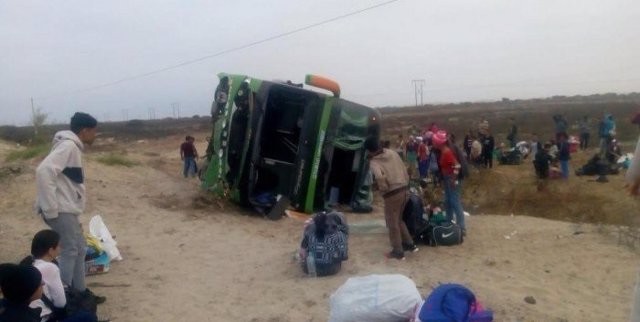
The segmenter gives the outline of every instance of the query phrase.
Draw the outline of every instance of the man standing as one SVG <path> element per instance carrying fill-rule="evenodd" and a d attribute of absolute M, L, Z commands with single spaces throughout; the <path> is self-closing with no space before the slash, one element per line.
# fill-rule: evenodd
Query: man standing
<path fill-rule="evenodd" d="M 485 168 L 492 168 L 493 156 L 493 152 L 495 148 L 495 141 L 490 131 L 488 131 L 486 137 L 485 135 L 482 139 L 482 155 L 483 163 Z"/>
<path fill-rule="evenodd" d="M 518 129 L 514 118 L 510 118 L 511 128 L 509 133 L 507 137 L 507 139 L 510 143 L 510 147 L 513 148 L 516 146 L 517 140 L 517 135 Z"/>
<path fill-rule="evenodd" d="M 89 296 L 94 296 L 85 284 L 85 263 L 86 243 L 79 217 L 84 210 L 86 199 L 84 181 L 84 172 L 82 160 L 82 152 L 85 145 L 91 145 L 94 141 L 96 136 L 97 120 L 87 113 L 76 112 L 73 116 L 70 123 L 70 130 L 60 131 L 55 134 L 53 140 L 53 147 L 51 151 L 38 167 L 36 171 L 37 193 L 36 207 L 46 224 L 60 235 L 60 245 L 62 249 L 59 259 L 60 274 L 63 284 Z M 99 304 L 105 301 L 105 297 L 94 297 Z"/>
<path fill-rule="evenodd" d="M 198 154 L 194 144 L 195 138 L 188 135 L 185 140 L 181 145 L 180 151 L 181 155 L 181 160 L 183 160 L 183 174 L 185 178 L 191 177 L 195 177 L 197 173 L 197 168 L 196 159 L 198 158 Z"/>
<path fill-rule="evenodd" d="M 384 208 L 385 218 L 392 250 L 386 257 L 404 261 L 404 251 L 416 252 L 418 249 L 415 245 L 411 236 L 402 218 L 403 211 L 406 204 L 409 199 L 409 176 L 402 161 L 396 152 L 388 149 L 381 148 L 379 143 L 375 138 L 371 137 L 365 141 L 365 148 L 368 152 L 370 168 L 378 187 L 384 198 Z"/>
<path fill-rule="evenodd" d="M 584 116 L 583 120 L 581 121 L 579 125 L 580 129 L 580 147 L 582 151 L 587 150 L 590 137 L 590 121 L 588 116 Z"/>

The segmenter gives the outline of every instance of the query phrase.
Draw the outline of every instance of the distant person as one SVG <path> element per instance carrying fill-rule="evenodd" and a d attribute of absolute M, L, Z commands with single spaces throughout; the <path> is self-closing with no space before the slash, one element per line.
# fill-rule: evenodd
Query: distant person
<path fill-rule="evenodd" d="M 429 152 L 430 152 L 427 146 L 427 139 L 426 137 L 424 138 L 420 138 L 419 141 L 420 142 L 418 148 L 418 167 L 420 178 L 423 179 L 427 177 L 428 173 L 428 162 Z"/>
<path fill-rule="evenodd" d="M 402 161 L 396 153 L 390 150 L 381 148 L 376 140 L 371 137 L 365 141 L 365 147 L 368 152 L 368 156 L 371 170 L 378 188 L 382 194 L 384 201 L 384 209 L 385 219 L 388 230 L 390 243 L 392 248 L 391 252 L 387 254 L 388 258 L 403 260 L 405 251 L 415 252 L 419 250 L 414 243 L 411 235 L 402 218 L 405 205 L 409 199 L 409 177 Z"/>
<path fill-rule="evenodd" d="M 540 150 L 542 150 L 543 147 L 536 133 L 533 133 L 531 141 L 529 145 L 530 145 L 530 153 L 535 157 Z"/>
<path fill-rule="evenodd" d="M 605 154 L 608 148 L 608 145 L 615 136 L 616 132 L 616 127 L 615 122 L 612 115 L 606 113 L 599 126 L 600 132 L 599 134 L 600 138 L 600 148 L 601 154 Z"/>
<path fill-rule="evenodd" d="M 536 154 L 533 161 L 535 170 L 536 172 L 536 176 L 540 179 L 547 179 L 549 175 L 549 169 L 553 158 L 549 154 L 549 150 L 552 144 L 546 143 Z"/>
<path fill-rule="evenodd" d="M 465 154 L 465 155 L 468 161 L 471 161 L 471 151 L 474 139 L 473 131 L 469 130 L 467 134 L 465 136 L 463 140 L 463 146 Z"/>
<path fill-rule="evenodd" d="M 482 142 L 482 156 L 485 169 L 486 168 L 492 168 L 493 162 L 493 152 L 495 148 L 495 141 L 490 131 L 483 137 Z"/>
<path fill-rule="evenodd" d="M 406 146 L 405 141 L 402 134 L 399 134 L 397 139 L 396 142 L 396 148 L 395 146 L 396 151 L 400 157 L 404 160 L 405 156 L 405 151 L 404 151 Z"/>
<path fill-rule="evenodd" d="M 183 160 L 183 174 L 185 178 L 191 177 L 195 177 L 197 173 L 197 165 L 196 160 L 198 157 L 198 153 L 196 148 L 194 144 L 195 138 L 189 135 L 185 137 L 185 142 L 182 143 L 180 148 L 181 160 Z"/>
<path fill-rule="evenodd" d="M 561 173 L 563 179 L 567 180 L 569 177 L 569 160 L 571 159 L 570 154 L 570 150 L 567 136 L 566 134 L 562 134 L 558 143 L 558 154 L 557 158 L 560 164 Z"/>
<path fill-rule="evenodd" d="M 487 136 L 489 133 L 490 129 L 490 125 L 488 120 L 485 119 L 487 118 L 483 118 L 478 125 L 478 135 L 481 137 Z"/>
<path fill-rule="evenodd" d="M 543 148 L 539 149 L 535 155 L 533 163 L 536 175 L 538 179 L 538 191 L 543 191 L 546 186 L 546 182 L 549 177 L 549 170 L 551 165 L 552 159 L 549 154 L 549 150 L 551 145 L 547 143 Z"/>
<path fill-rule="evenodd" d="M 589 145 L 590 136 L 591 128 L 590 121 L 588 116 L 584 116 L 582 122 L 581 120 L 579 124 L 580 132 L 580 149 L 583 151 L 587 149 Z"/>
<path fill-rule="evenodd" d="M 418 148 L 418 143 L 414 136 L 410 136 L 405 148 L 406 154 L 406 159 L 408 166 L 408 173 L 410 178 L 414 178 L 417 170 L 418 162 L 417 158 Z"/>
<path fill-rule="evenodd" d="M 300 248 L 300 256 L 303 271 L 307 274 L 314 276 L 327 276 L 336 274 L 340 271 L 342 262 L 348 259 L 348 229 L 344 217 L 341 213 L 333 212 L 327 214 L 323 212 L 315 215 L 305 228 Z"/>
<path fill-rule="evenodd" d="M 0 289 L 2 293 L 2 298 L 0 301 L 0 322 L 41 322 L 40 314 L 40 310 L 29 307 L 30 303 L 40 299 L 43 293 L 42 277 L 38 269 L 32 266 L 24 265 L 19 265 L 8 263 L 0 264 Z"/>
<path fill-rule="evenodd" d="M 445 195 L 445 212 L 449 220 L 453 221 L 455 214 L 455 220 L 457 224 L 462 230 L 464 235 L 466 233 L 464 213 L 460 199 L 459 191 L 457 187 L 459 183 L 458 179 L 461 169 L 461 165 L 457 159 L 448 139 L 447 133 L 441 129 L 433 136 L 433 143 L 434 149 L 440 150 L 440 155 L 439 164 L 443 179 L 443 184 Z"/>
<path fill-rule="evenodd" d="M 84 171 L 82 159 L 82 152 L 85 146 L 94 143 L 98 121 L 89 114 L 77 112 L 71 119 L 69 131 L 60 131 L 55 134 L 53 140 L 53 148 L 36 169 L 37 197 L 36 206 L 38 212 L 42 217 L 47 225 L 60 235 L 62 251 L 58 259 L 60 270 L 61 278 L 64 285 L 84 294 L 88 297 L 94 297 L 99 304 L 105 301 L 105 297 L 96 297 L 85 285 L 85 264 L 86 244 L 79 218 L 84 210 L 86 200 Z"/>
<path fill-rule="evenodd" d="M 622 150 L 620 145 L 617 139 L 612 139 L 609 145 L 608 144 L 607 157 L 607 161 L 611 164 L 616 164 L 618 159 L 622 156 Z"/>
<path fill-rule="evenodd" d="M 560 136 L 563 135 L 567 136 L 568 125 L 569 125 L 564 115 L 558 114 L 553 116 L 553 118 L 555 125 L 555 139 L 556 141 L 560 141 Z"/>
<path fill-rule="evenodd" d="M 516 143 L 518 142 L 517 134 L 518 136 L 518 128 L 517 126 L 514 118 L 510 118 L 510 122 L 511 126 L 507 139 L 508 140 L 510 144 L 510 148 L 512 148 L 516 147 Z"/>
<path fill-rule="evenodd" d="M 36 267 L 42 275 L 43 291 L 42 299 L 31 302 L 30 307 L 41 310 L 40 316 L 43 321 L 82 322 L 93 322 L 98 319 L 94 313 L 85 311 L 69 316 L 66 313 L 65 308 L 67 302 L 63 284 L 60 275 L 60 271 L 57 265 L 53 263 L 55 259 L 60 253 L 60 235 L 52 230 L 42 230 L 35 235 L 32 241 L 31 248 L 31 255 L 22 261 L 20 265 L 27 265 Z"/>

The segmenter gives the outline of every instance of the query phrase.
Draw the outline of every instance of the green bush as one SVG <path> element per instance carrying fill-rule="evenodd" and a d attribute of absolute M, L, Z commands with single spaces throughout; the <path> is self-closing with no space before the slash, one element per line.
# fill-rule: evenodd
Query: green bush
<path fill-rule="evenodd" d="M 50 151 L 50 146 L 47 144 L 43 144 L 41 145 L 37 145 L 28 147 L 23 150 L 13 151 L 9 153 L 6 157 L 6 161 L 10 162 L 18 160 L 25 160 L 34 158 L 46 155 Z"/>
<path fill-rule="evenodd" d="M 132 167 L 137 165 L 140 164 L 134 161 L 130 160 L 123 156 L 115 154 L 110 154 L 103 156 L 99 157 L 95 160 L 106 165 L 113 166 L 117 166 Z"/>

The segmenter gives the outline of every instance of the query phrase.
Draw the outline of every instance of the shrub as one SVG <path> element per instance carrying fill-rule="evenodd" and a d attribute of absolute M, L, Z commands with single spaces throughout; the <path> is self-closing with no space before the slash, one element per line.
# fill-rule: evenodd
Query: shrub
<path fill-rule="evenodd" d="M 50 147 L 48 144 L 43 144 L 41 145 L 37 145 L 29 147 L 23 150 L 13 151 L 9 153 L 6 157 L 6 161 L 10 162 L 18 160 L 25 160 L 43 156 L 49 151 Z"/>

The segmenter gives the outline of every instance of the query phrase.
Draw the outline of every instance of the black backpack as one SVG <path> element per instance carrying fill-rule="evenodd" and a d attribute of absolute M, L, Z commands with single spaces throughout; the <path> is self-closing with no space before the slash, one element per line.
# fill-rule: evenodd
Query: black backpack
<path fill-rule="evenodd" d="M 427 220 L 424 217 L 424 209 L 422 199 L 420 196 L 412 192 L 404 208 L 403 215 L 403 220 L 415 242 L 422 240 L 425 231 L 428 224 Z"/>

